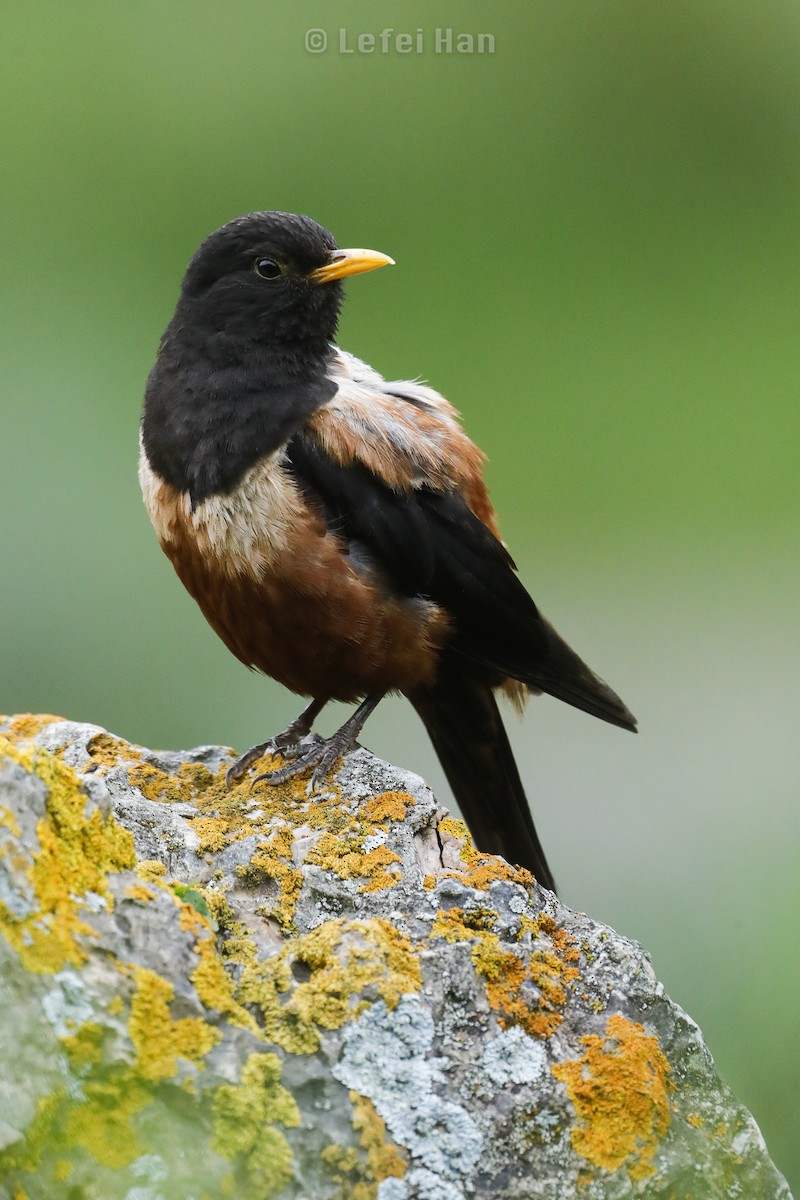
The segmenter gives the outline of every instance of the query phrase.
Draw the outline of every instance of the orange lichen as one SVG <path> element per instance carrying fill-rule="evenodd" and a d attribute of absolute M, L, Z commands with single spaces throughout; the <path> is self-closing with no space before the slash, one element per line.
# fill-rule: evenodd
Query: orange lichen
<path fill-rule="evenodd" d="M 534 881 L 531 873 L 524 868 L 513 866 L 498 856 L 482 853 L 475 848 L 473 841 L 464 822 L 452 817 L 446 817 L 439 822 L 438 833 L 459 843 L 459 858 L 465 865 L 464 869 L 446 869 L 443 873 L 448 876 L 457 878 L 470 887 L 485 891 L 494 882 L 498 880 L 515 882 L 526 888 Z"/>
<path fill-rule="evenodd" d="M 557 1064 L 551 1069 L 554 1077 L 564 1084 L 579 1121 L 570 1133 L 575 1151 L 595 1167 L 611 1172 L 625 1165 L 633 1181 L 643 1180 L 655 1173 L 652 1160 L 670 1122 L 669 1087 L 669 1066 L 656 1037 L 646 1034 L 643 1026 L 615 1013 L 607 1020 L 605 1035 L 585 1035 L 580 1041 L 586 1048 L 581 1058 Z"/>
<path fill-rule="evenodd" d="M 215 781 L 215 777 L 203 764 L 183 763 L 176 774 L 168 773 L 147 762 L 141 762 L 133 766 L 128 773 L 130 784 L 135 787 L 148 799 L 165 803 L 194 801 L 197 793 L 209 787 Z"/>
<path fill-rule="evenodd" d="M 409 807 L 413 806 L 415 802 L 412 796 L 404 792 L 387 791 L 371 798 L 366 801 L 363 807 L 364 814 L 369 821 L 380 822 L 398 822 L 405 819 Z"/>
<path fill-rule="evenodd" d="M 497 917 L 492 911 L 480 909 L 469 911 L 455 908 L 438 913 L 431 930 L 431 937 L 442 937 L 451 942 L 474 941 L 471 954 L 474 967 L 485 982 L 487 1001 L 497 1013 L 501 1026 L 518 1025 L 531 1035 L 540 1038 L 552 1036 L 561 1023 L 568 996 L 568 988 L 579 975 L 578 969 L 550 950 L 535 946 L 527 952 L 523 946 L 506 949 L 492 929 Z M 529 927 L 522 932 L 531 932 Z"/>
<path fill-rule="evenodd" d="M 531 920 L 525 916 L 521 918 L 523 926 L 535 939 L 543 935 L 550 939 L 554 952 L 565 962 L 576 962 L 580 960 L 581 953 L 572 936 L 565 928 L 558 926 L 554 918 L 543 912 Z"/>
<path fill-rule="evenodd" d="M 359 1136 L 360 1145 L 366 1154 L 366 1163 L 358 1173 L 362 1177 L 352 1184 L 349 1194 L 351 1200 L 373 1200 L 377 1195 L 379 1183 L 388 1178 L 403 1178 L 408 1162 L 396 1145 L 387 1140 L 385 1123 L 369 1099 L 352 1090 L 348 1094 L 353 1107 L 352 1125 Z"/>
<path fill-rule="evenodd" d="M 105 774 L 108 770 L 119 765 L 140 757 L 140 749 L 104 731 L 91 738 L 87 744 L 86 749 L 92 761 L 83 768 L 84 773 L 90 768 L 96 770 L 101 774 Z"/>
<path fill-rule="evenodd" d="M 32 740 L 48 725 L 62 722 L 64 718 L 51 714 L 22 714 L 14 717 L 8 716 L 0 716 L 1 736 L 13 742 Z"/>
<path fill-rule="evenodd" d="M 362 893 L 374 893 L 385 890 L 396 886 L 399 881 L 399 876 L 391 872 L 382 872 L 375 875 L 362 885 L 358 890 Z"/>

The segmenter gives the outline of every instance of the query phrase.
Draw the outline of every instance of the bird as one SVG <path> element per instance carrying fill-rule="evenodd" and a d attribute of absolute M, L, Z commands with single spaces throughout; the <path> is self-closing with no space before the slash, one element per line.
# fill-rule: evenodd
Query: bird
<path fill-rule="evenodd" d="M 617 694 L 579 658 L 538 610 L 502 540 L 483 476 L 484 454 L 465 434 L 457 410 L 432 387 L 415 380 L 391 381 L 335 343 L 345 279 L 394 263 L 379 251 L 340 248 L 331 233 L 308 216 L 264 210 L 235 218 L 207 236 L 191 258 L 146 386 L 140 433 L 139 475 L 145 505 L 162 548 L 210 625 L 237 659 L 311 701 L 287 729 L 242 754 L 226 774 L 231 788 L 268 752 L 280 754 L 282 765 L 251 780 L 273 785 L 310 772 L 310 790 L 321 788 L 339 758 L 354 747 L 368 717 L 387 693 L 407 697 L 425 726 L 477 849 L 528 869 L 543 887 L 556 891 L 498 706 L 502 692 L 520 709 L 530 694 L 546 693 L 607 722 L 635 732 L 636 720 Z M 336 699 L 357 707 L 332 737 L 307 737 L 325 704 Z"/>

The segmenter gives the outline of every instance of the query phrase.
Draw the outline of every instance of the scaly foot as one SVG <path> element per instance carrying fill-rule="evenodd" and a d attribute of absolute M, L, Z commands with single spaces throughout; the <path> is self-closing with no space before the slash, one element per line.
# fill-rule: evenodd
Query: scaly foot
<path fill-rule="evenodd" d="M 355 747 L 358 737 L 365 722 L 382 697 L 378 695 L 366 698 L 347 721 L 331 736 L 307 747 L 297 749 L 293 761 L 282 767 L 256 776 L 251 786 L 262 781 L 274 786 L 314 768 L 306 791 L 311 794 L 324 783 L 337 760 Z"/>
<path fill-rule="evenodd" d="M 250 767 L 266 754 L 278 752 L 285 758 L 292 758 L 305 752 L 296 746 L 311 730 L 312 724 L 327 701 L 315 699 L 285 730 L 264 742 L 251 748 L 231 765 L 226 774 L 226 785 L 229 790 L 241 781 Z"/>

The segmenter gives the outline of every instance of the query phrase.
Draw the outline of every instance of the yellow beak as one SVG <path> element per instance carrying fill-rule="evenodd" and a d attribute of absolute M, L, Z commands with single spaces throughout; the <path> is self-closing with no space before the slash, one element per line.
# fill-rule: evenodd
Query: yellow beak
<path fill-rule="evenodd" d="M 329 263 L 309 273 L 307 278 L 314 283 L 321 284 L 371 270 L 388 265 L 394 265 L 394 260 L 383 253 L 366 249 L 341 249 L 333 252 Z"/>

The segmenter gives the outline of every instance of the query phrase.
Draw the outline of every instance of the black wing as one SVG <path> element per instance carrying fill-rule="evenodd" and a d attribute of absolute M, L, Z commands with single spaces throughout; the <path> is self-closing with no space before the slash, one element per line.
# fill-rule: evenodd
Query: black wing
<path fill-rule="evenodd" d="M 413 488 L 406 493 L 396 492 L 360 463 L 342 467 L 330 457 L 312 434 L 304 433 L 291 440 L 287 451 L 290 468 L 307 499 L 323 507 L 330 527 L 350 540 L 364 544 L 401 594 L 423 596 L 446 608 L 455 618 L 455 646 L 464 653 L 504 670 L 512 658 L 537 656 L 546 650 L 546 638 L 536 606 L 515 574 L 514 563 L 504 546 L 477 518 L 458 494 Z"/>
<path fill-rule="evenodd" d="M 635 729 L 635 720 L 617 696 L 581 660 L 542 617 L 515 572 L 514 562 L 502 544 L 471 510 L 460 495 L 421 488 L 402 493 L 394 490 L 360 463 L 343 467 L 330 457 L 312 433 L 304 431 L 294 437 L 287 447 L 288 466 L 308 500 L 323 509 L 330 526 L 349 540 L 363 544 L 401 594 L 424 596 L 447 610 L 454 620 L 453 650 L 470 659 L 558 697 L 615 724 Z"/>

